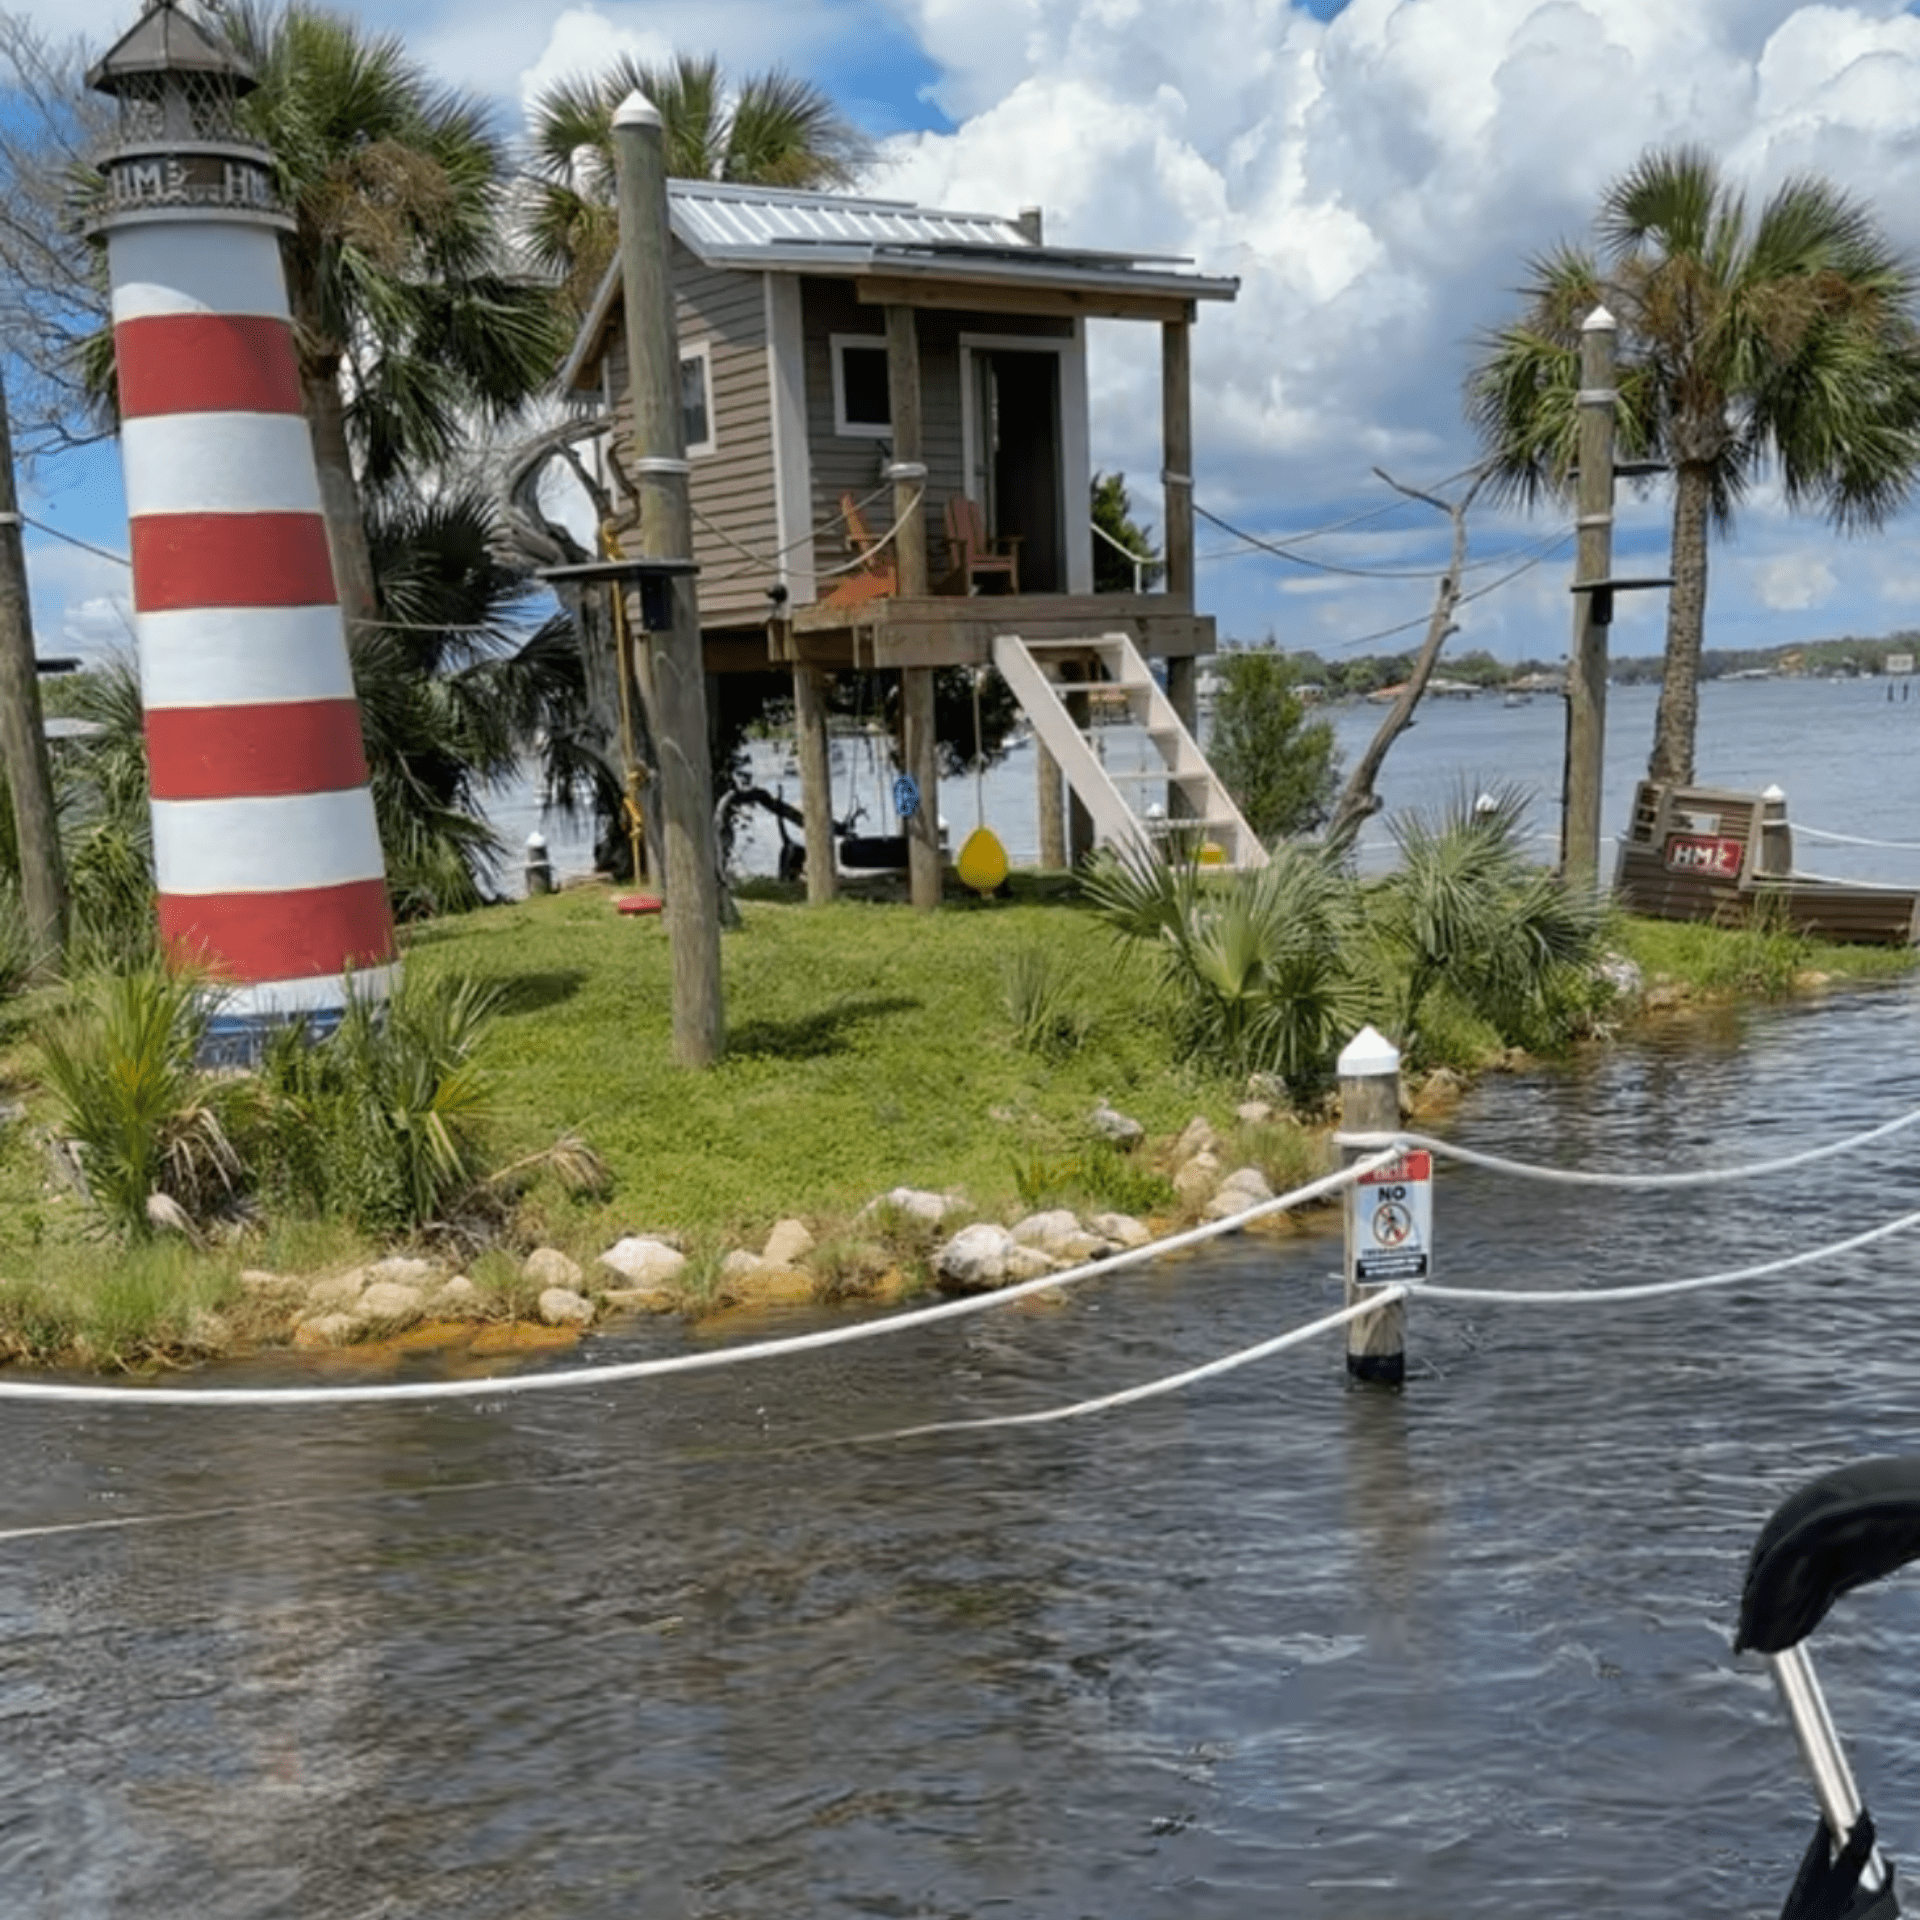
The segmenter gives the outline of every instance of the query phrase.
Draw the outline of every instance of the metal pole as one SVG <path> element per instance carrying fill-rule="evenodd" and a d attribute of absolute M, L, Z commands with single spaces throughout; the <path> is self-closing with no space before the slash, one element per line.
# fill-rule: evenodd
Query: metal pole
<path fill-rule="evenodd" d="M 1601 589 L 1574 593 L 1573 636 L 1567 686 L 1566 746 L 1562 836 L 1562 872 L 1569 885 L 1590 891 L 1598 886 L 1611 590 Z M 1579 393 L 1576 582 L 1606 581 L 1611 576 L 1616 405 L 1615 370 L 1617 323 L 1604 307 L 1596 307 L 1583 323 Z"/>
<path fill-rule="evenodd" d="M 1792 1726 L 1836 1850 L 1843 1845 L 1861 1816 L 1864 1807 L 1804 1642 L 1768 1656 L 1769 1666 Z M 1887 1868 L 1876 1846 L 1862 1870 L 1860 1883 L 1869 1891 L 1877 1891 L 1887 1884 Z"/>
<path fill-rule="evenodd" d="M 22 896 L 32 948 L 32 979 L 41 984 L 57 977 L 65 944 L 68 903 L 34 652 L 29 596 L 4 390 L 0 388 L 0 761 L 4 762 L 12 804 L 20 866 Z"/>
<path fill-rule="evenodd" d="M 672 1017 L 675 1057 L 684 1066 L 713 1064 L 724 1047 L 717 866 L 703 658 L 697 597 L 691 574 L 669 580 L 671 619 L 650 638 L 652 723 L 660 769 L 660 811 L 665 849 L 665 920 L 672 962 Z M 633 472 L 639 503 L 637 557 L 685 560 L 692 552 L 692 524 L 681 398 L 662 120 L 654 105 L 637 91 L 627 96 L 613 116 L 622 276 L 633 420 Z"/>

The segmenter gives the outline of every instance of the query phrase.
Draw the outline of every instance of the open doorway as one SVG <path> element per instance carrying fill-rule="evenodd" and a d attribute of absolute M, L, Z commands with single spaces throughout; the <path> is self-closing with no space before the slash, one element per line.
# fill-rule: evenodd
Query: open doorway
<path fill-rule="evenodd" d="M 1033 594 L 1067 591 L 1062 491 L 1061 356 L 1055 351 L 977 346 L 972 347 L 972 444 L 969 450 L 970 490 L 983 509 L 990 533 L 999 538 L 1018 537 L 1020 590 Z"/>

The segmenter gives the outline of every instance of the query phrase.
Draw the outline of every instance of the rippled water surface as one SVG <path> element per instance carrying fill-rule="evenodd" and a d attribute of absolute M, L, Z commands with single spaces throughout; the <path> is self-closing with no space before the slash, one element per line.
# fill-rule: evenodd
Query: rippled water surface
<path fill-rule="evenodd" d="M 0 1405 L 9 1530 L 129 1522 L 0 1538 L 0 1913 L 42 1916 L 623 1916 L 809 1920 L 816 1916 L 1582 1916 L 1776 1913 L 1812 1812 L 1766 1678 L 1727 1646 L 1745 1550 L 1771 1504 L 1811 1471 L 1915 1442 L 1913 1251 L 1901 1242 L 1713 1298 L 1569 1311 L 1415 1306 L 1405 1396 L 1348 1392 L 1331 1342 L 1125 1412 L 1050 1427 L 847 1446 L 847 1435 L 1098 1394 L 1258 1340 L 1335 1302 L 1332 1239 L 1234 1241 L 1199 1259 L 1094 1283 L 1061 1309 L 995 1314 L 828 1355 L 586 1395 L 278 1416 L 129 1409 L 55 1418 Z M 1916 996 L 1900 988 L 1622 1050 L 1583 1073 L 1488 1083 L 1459 1120 L 1463 1138 L 1530 1157 L 1611 1165 L 1751 1159 L 1850 1132 L 1915 1104 Z M 1585 1286 L 1709 1270 L 1828 1239 L 1918 1205 L 1910 1144 L 1753 1190 L 1597 1198 L 1449 1172 L 1438 1197 L 1447 1278 Z M 1920 1576 L 1847 1601 L 1816 1642 L 1839 1720 L 1894 1854 L 1919 1852 Z M 597 1358 L 687 1337 L 652 1326 L 594 1341 Z"/>

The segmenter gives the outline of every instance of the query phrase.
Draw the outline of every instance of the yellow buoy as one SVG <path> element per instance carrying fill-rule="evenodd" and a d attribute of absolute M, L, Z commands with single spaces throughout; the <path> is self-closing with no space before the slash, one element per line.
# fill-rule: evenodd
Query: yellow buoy
<path fill-rule="evenodd" d="M 956 871 L 962 883 L 984 895 L 994 892 L 1005 882 L 1010 868 L 1005 848 L 992 830 L 982 825 L 973 831 L 962 846 L 956 862 Z"/>

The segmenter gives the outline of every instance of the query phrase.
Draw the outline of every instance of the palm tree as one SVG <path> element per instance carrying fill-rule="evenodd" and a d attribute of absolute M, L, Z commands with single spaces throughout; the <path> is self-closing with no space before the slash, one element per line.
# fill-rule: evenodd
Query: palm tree
<path fill-rule="evenodd" d="M 303 3 L 211 0 L 216 19 L 260 83 L 241 105 L 243 124 L 270 150 L 282 198 L 298 224 L 282 244 L 303 384 L 343 606 L 354 621 L 372 617 L 376 594 L 363 517 L 364 497 L 419 466 L 440 464 L 465 442 L 476 417 L 495 424 L 509 417 L 552 376 L 569 342 L 569 326 L 550 288 L 512 270 L 501 235 L 506 154 L 480 103 L 438 84 L 392 34 L 370 34 L 355 21 Z"/>
<path fill-rule="evenodd" d="M 1488 336 L 1467 384 L 1467 414 L 1493 461 L 1496 484 L 1525 501 L 1565 494 L 1575 450 L 1580 326 L 1595 305 L 1606 305 L 1620 326 L 1619 431 L 1624 452 L 1663 458 L 1673 470 L 1672 567 L 1664 675 L 1648 777 L 1682 785 L 1693 779 L 1710 533 L 1726 534 L 1747 491 L 1771 470 L 1791 508 L 1820 510 L 1842 532 L 1877 528 L 1907 500 L 1920 460 L 1920 274 L 1882 235 L 1870 211 L 1824 178 L 1799 176 L 1779 187 L 1755 213 L 1702 148 L 1652 149 L 1604 192 L 1595 224 L 1597 251 L 1566 243 L 1532 261 L 1522 317 Z"/>
<path fill-rule="evenodd" d="M 611 125 L 613 112 L 627 95 L 638 90 L 657 107 L 665 127 L 667 170 L 675 178 L 721 180 L 789 188 L 850 186 L 870 157 L 870 144 L 817 86 L 775 67 L 730 88 L 715 57 L 683 54 L 658 67 L 625 53 L 597 74 L 569 78 L 549 86 L 534 102 L 529 174 L 528 246 L 539 266 L 563 279 L 576 311 L 584 313 L 616 247 L 615 178 Z"/>

